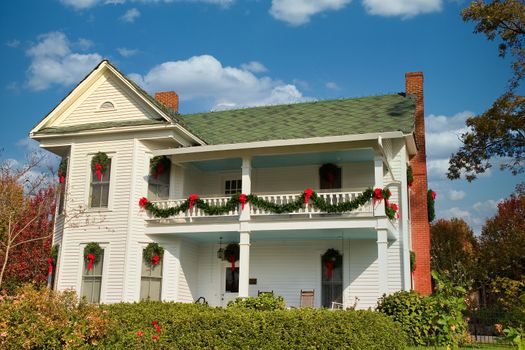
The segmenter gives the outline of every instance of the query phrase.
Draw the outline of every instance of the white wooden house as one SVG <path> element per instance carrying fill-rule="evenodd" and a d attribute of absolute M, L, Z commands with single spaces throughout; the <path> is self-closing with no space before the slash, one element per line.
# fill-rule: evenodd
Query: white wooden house
<path fill-rule="evenodd" d="M 55 226 L 54 243 L 60 247 L 54 285 L 57 290 L 74 289 L 94 302 L 111 303 L 123 301 L 131 302 L 146 298 L 170 301 L 193 302 L 202 296 L 210 305 L 221 306 L 236 297 L 256 296 L 261 291 L 283 296 L 289 307 L 300 307 L 302 291 L 313 292 L 314 307 L 338 305 L 351 306 L 357 301 L 357 308 L 374 307 L 380 295 L 412 287 L 410 261 L 410 250 L 414 250 L 407 170 L 410 161 L 421 147 L 416 142 L 416 97 L 404 93 L 351 99 L 312 102 L 185 115 L 177 114 L 178 100 L 176 93 L 160 93 L 153 99 L 107 61 L 103 61 L 29 133 L 45 149 L 62 157 L 67 163 L 64 188 Z M 279 204 L 291 202 L 301 197 L 305 189 L 312 189 L 328 203 L 335 204 L 354 199 L 368 188 L 387 188 L 393 193 L 389 201 L 399 206 L 399 218 L 389 219 L 385 214 L 384 201 L 369 201 L 355 210 L 337 213 L 323 212 L 311 202 L 290 213 L 277 214 L 247 203 L 221 215 L 209 215 L 197 207 L 166 218 L 159 218 L 138 205 L 143 196 L 160 209 L 183 204 L 192 193 L 211 205 L 224 204 L 233 195 L 252 193 L 267 201 Z M 165 250 L 162 262 L 152 268 L 143 260 L 143 250 L 150 242 L 158 242 Z M 103 248 L 103 257 L 88 271 L 83 247 L 94 241 Z M 232 243 L 239 244 L 240 253 L 233 273 L 230 261 L 218 258 L 218 251 Z M 110 159 L 100 182 L 91 166 L 92 156 L 103 151 Z M 171 161 L 159 176 L 150 175 L 150 159 L 163 154 Z M 340 253 L 341 263 L 333 266 L 330 277 L 321 257 L 330 248 Z M 77 217 L 71 217 L 80 205 L 87 209 Z M 328 179 L 320 168 L 324 166 L 331 168 Z M 425 251 L 420 256 L 421 266 L 425 265 Z"/>

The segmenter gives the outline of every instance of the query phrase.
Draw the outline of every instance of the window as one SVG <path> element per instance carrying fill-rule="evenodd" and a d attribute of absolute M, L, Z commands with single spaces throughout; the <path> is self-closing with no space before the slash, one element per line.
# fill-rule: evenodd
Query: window
<path fill-rule="evenodd" d="M 164 200 L 169 199 L 170 178 L 171 170 L 171 165 L 163 169 L 163 171 L 156 175 L 150 175 L 148 181 L 148 198 L 151 200 Z"/>
<path fill-rule="evenodd" d="M 108 208 L 111 168 L 111 159 L 109 159 L 107 165 L 102 174 L 100 181 L 95 171 L 91 170 L 90 198 L 90 208 Z"/>
<path fill-rule="evenodd" d="M 239 268 L 235 268 L 235 271 L 233 272 L 231 267 L 227 267 L 225 276 L 226 280 L 225 287 L 225 292 L 238 293 L 239 285 Z"/>
<path fill-rule="evenodd" d="M 100 300 L 102 277 L 104 254 L 102 253 L 98 262 L 93 265 L 91 270 L 88 270 L 88 262 L 84 259 L 83 273 L 82 280 L 81 292 L 81 296 L 86 298 L 87 301 L 91 303 L 99 303 Z"/>
<path fill-rule="evenodd" d="M 142 260 L 141 279 L 141 283 L 140 300 L 146 300 L 161 301 L 162 272 L 162 260 L 156 265 L 147 264 L 144 258 Z"/>
<path fill-rule="evenodd" d="M 105 101 L 107 102 L 102 103 L 100 107 L 100 110 L 111 110 L 115 109 L 114 104 L 111 102 L 109 101 Z"/>
<path fill-rule="evenodd" d="M 328 189 L 341 189 L 342 185 L 341 180 L 342 179 L 341 174 L 341 168 L 333 164 L 325 164 L 319 168 L 320 188 L 321 190 Z"/>
<path fill-rule="evenodd" d="M 225 183 L 225 195 L 231 195 L 239 193 L 242 193 L 242 180 L 238 179 L 233 179 L 235 180 L 226 180 Z"/>

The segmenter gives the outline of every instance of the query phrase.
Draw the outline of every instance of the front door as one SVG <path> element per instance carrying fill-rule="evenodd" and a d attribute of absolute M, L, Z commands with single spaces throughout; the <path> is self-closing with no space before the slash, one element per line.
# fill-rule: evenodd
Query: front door
<path fill-rule="evenodd" d="M 239 281 L 239 268 L 236 263 L 236 267 L 233 270 L 231 264 L 227 264 L 222 266 L 221 279 L 221 306 L 226 307 L 229 301 L 233 301 L 238 297 Z"/>

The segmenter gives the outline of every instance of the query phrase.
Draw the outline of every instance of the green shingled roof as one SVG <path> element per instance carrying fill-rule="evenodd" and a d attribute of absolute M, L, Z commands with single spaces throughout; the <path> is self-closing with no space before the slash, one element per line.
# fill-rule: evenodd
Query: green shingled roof
<path fill-rule="evenodd" d="M 397 131 L 408 133 L 412 132 L 414 125 L 415 99 L 401 94 L 380 95 L 360 98 L 332 100 L 250 108 L 184 115 L 179 115 L 183 126 L 209 144 L 221 144 L 288 139 Z"/>

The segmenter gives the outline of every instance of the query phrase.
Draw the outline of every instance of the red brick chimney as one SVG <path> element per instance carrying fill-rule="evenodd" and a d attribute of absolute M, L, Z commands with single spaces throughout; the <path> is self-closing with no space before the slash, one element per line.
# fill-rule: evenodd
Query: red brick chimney
<path fill-rule="evenodd" d="M 425 140 L 424 113 L 424 101 L 423 86 L 424 80 L 422 72 L 411 72 L 405 74 L 406 84 L 406 94 L 416 97 L 415 124 L 415 137 L 418 148 L 418 152 L 410 161 L 413 173 L 414 181 L 411 187 L 410 192 L 411 234 L 411 249 L 415 252 L 416 258 L 416 268 L 413 276 L 414 289 L 421 294 L 430 294 L 432 291 L 430 269 L 430 229 L 428 220 L 427 201 L 427 192 L 428 188 L 427 181 L 426 153 Z"/>
<path fill-rule="evenodd" d="M 155 95 L 155 99 L 161 103 L 165 106 L 175 111 L 176 112 L 178 112 L 178 97 L 177 93 L 172 91 L 167 91 L 169 92 L 156 92 Z"/>

